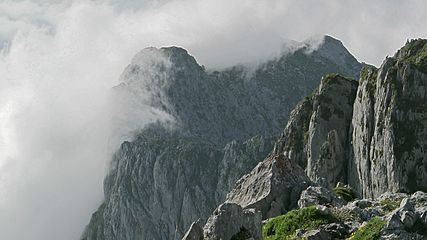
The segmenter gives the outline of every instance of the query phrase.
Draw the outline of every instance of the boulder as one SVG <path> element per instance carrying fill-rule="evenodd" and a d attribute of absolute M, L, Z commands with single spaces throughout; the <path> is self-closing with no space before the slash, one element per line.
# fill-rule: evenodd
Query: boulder
<path fill-rule="evenodd" d="M 308 188 L 303 191 L 302 192 L 298 201 L 298 205 L 300 208 L 315 205 L 324 205 L 343 206 L 345 203 L 345 201 L 337 197 L 334 192 L 331 191 L 323 187 L 309 186 Z"/>
<path fill-rule="evenodd" d="M 253 209 L 243 209 L 239 205 L 232 203 L 224 203 L 219 206 L 209 218 L 206 224 L 203 229 L 204 239 L 209 240 L 229 240 L 236 236 L 242 236 L 246 239 L 251 238 L 255 240 L 262 240 L 262 226 L 261 213 Z"/>

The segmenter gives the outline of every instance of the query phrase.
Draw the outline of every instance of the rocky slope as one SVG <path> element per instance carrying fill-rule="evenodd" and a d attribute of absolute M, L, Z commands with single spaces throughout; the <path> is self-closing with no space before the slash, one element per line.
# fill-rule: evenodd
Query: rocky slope
<path fill-rule="evenodd" d="M 268 221 L 264 226 L 263 239 L 303 238 L 314 239 L 341 239 L 349 237 L 356 239 L 427 239 L 426 200 L 425 186 L 427 185 L 427 163 L 425 151 L 427 140 L 426 130 L 427 40 L 411 40 L 392 57 L 386 59 L 379 69 L 369 66 L 362 70 L 359 83 L 336 75 L 328 75 L 323 78 L 319 87 L 312 95 L 304 99 L 293 111 L 281 137 L 276 143 L 274 149 L 267 158 L 239 180 L 234 188 L 227 196 L 226 204 L 230 202 L 259 214 L 265 219 L 287 213 L 282 216 Z M 248 232 L 244 225 L 238 224 L 239 228 L 235 228 L 233 233 L 229 228 L 223 230 L 235 239 L 260 239 L 259 234 L 261 226 Z M 199 232 L 203 232 L 203 239 L 231 239 L 209 234 L 209 229 L 219 229 L 233 223 L 225 221 L 209 221 L 203 226 L 199 223 Z M 210 218 L 218 218 L 217 214 L 227 215 L 232 213 L 231 208 L 221 208 L 222 204 Z M 370 198 L 378 198 L 375 200 L 364 199 L 353 201 L 355 197 Z M 285 213 L 296 206 L 297 202 L 300 209 Z M 334 194 L 330 188 L 338 184 Z M 257 221 L 254 215 L 249 222 Z M 341 182 L 350 183 L 345 187 Z M 187 235 L 185 239 L 191 239 L 191 235 Z M 301 190 L 308 185 L 307 190 Z"/>
<path fill-rule="evenodd" d="M 127 114 L 137 114 L 139 108 L 148 105 L 158 113 L 166 115 L 170 124 L 166 125 L 159 123 L 140 129 L 135 140 L 123 143 L 113 158 L 110 171 L 104 182 L 105 200 L 92 217 L 81 239 L 180 239 L 193 221 L 200 217 L 204 222 L 215 207 L 225 199 L 226 193 L 232 189 L 237 179 L 250 170 L 272 150 L 272 136 L 279 133 L 294 104 L 316 87 L 321 76 L 329 72 L 339 72 L 347 76 L 357 76 L 361 66 L 339 41 L 326 36 L 324 42 L 315 50 L 307 44 L 302 44 L 301 48 L 259 65 L 254 71 L 248 71 L 244 66 L 237 66 L 221 71 L 208 71 L 183 49 L 174 47 L 157 49 L 147 48 L 137 54 L 121 76 L 122 83 L 114 89 L 120 103 L 131 106 Z M 302 168 L 296 165 L 287 165 L 297 170 L 293 180 L 282 178 L 288 185 L 299 181 L 300 175 L 304 176 Z M 238 212 L 247 217 L 257 215 L 243 210 Z M 276 159 L 266 168 L 275 168 L 273 164 L 282 163 Z M 278 173 L 283 175 L 283 166 L 279 166 Z M 294 190 L 297 196 L 303 187 Z"/>

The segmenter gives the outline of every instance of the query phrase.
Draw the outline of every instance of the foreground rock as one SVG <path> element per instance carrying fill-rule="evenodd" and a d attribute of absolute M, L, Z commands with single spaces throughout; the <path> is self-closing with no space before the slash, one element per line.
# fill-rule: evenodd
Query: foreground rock
<path fill-rule="evenodd" d="M 204 227 L 204 239 L 208 240 L 212 240 L 241 239 L 247 239 L 262 240 L 262 232 L 260 227 L 262 223 L 261 220 L 261 213 L 254 209 L 242 209 L 239 205 L 231 203 L 224 203 L 218 207 L 207 221 L 206 225 Z"/>
<path fill-rule="evenodd" d="M 278 215 L 296 207 L 297 201 L 302 190 L 309 184 L 309 180 L 305 175 L 303 169 L 293 162 L 281 155 L 277 156 L 271 156 L 259 164 L 248 174 L 242 177 L 237 183 L 234 189 L 227 195 L 226 202 L 234 203 L 238 204 L 244 208 L 254 208 L 262 212 L 263 219 Z"/>
<path fill-rule="evenodd" d="M 334 197 L 329 201 L 322 202 L 325 205 L 313 205 L 310 207 L 304 207 L 279 217 L 268 220 L 264 226 L 264 237 L 268 237 L 285 238 L 293 236 L 305 239 L 314 239 L 318 240 L 329 239 L 346 239 L 351 236 L 358 239 L 427 239 L 427 224 L 423 218 L 427 204 L 427 193 L 419 191 L 411 195 L 399 193 L 392 193 L 388 192 L 380 196 L 377 200 L 363 199 L 359 199 L 340 206 L 335 205 L 333 198 L 340 198 L 333 193 Z M 304 224 L 294 220 L 294 218 L 298 218 L 298 212 L 304 212 Z M 318 197 L 325 197 L 331 194 L 325 192 Z M 279 226 L 284 224 L 287 226 L 284 231 Z M 307 226 L 307 228 L 299 228 L 300 224 Z M 306 197 L 303 193 L 300 200 Z M 287 217 L 288 214 L 293 214 L 293 217 Z M 310 213 L 310 208 L 315 210 Z"/>

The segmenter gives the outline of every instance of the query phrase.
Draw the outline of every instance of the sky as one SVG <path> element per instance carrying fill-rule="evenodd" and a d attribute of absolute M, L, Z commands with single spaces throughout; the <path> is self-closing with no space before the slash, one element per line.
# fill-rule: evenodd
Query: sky
<path fill-rule="evenodd" d="M 120 74 L 136 53 L 143 48 L 177 45 L 186 48 L 200 63 L 211 69 L 223 68 L 234 64 L 254 62 L 267 59 L 279 53 L 285 44 L 291 40 L 302 41 L 310 37 L 327 34 L 339 39 L 358 60 L 379 66 L 386 55 L 391 55 L 410 38 L 427 37 L 427 2 L 422 0 L 341 1 L 291 0 L 157 0 L 138 1 L 134 0 L 70 0 L 28 0 L 22 1 L 0 0 L 0 225 L 0 239 L 24 239 L 65 240 L 78 239 L 93 212 L 102 200 L 102 181 L 111 155 L 118 146 L 115 139 L 111 139 L 111 129 L 115 127 L 109 119 L 114 112 L 109 101 L 109 89 L 118 84 Z M 142 125 L 163 118 L 162 114 L 154 115 L 149 108 L 142 108 L 137 120 Z"/>

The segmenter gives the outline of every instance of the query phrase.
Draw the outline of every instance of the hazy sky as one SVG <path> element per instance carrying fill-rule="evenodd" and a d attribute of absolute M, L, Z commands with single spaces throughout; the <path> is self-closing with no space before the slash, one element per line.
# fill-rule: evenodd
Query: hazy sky
<path fill-rule="evenodd" d="M 0 135 L 0 239 L 23 239 L 66 240 L 77 239 L 90 217 L 102 199 L 102 181 L 105 170 L 105 164 L 113 150 L 111 146 L 109 118 L 111 109 L 107 101 L 108 89 L 117 84 L 119 76 L 134 54 L 141 49 L 148 46 L 178 45 L 186 48 L 200 63 L 212 68 L 219 68 L 241 62 L 250 62 L 270 57 L 279 51 L 283 43 L 291 39 L 300 41 L 315 35 L 328 34 L 342 40 L 344 44 L 358 59 L 378 66 L 386 55 L 392 55 L 408 38 L 427 37 L 427 1 L 419 0 L 345 1 L 291 0 L 183 0 L 161 1 L 114 0 L 72 1 L 20 1 L 0 0 Z M 143 123 L 147 122 L 151 119 L 140 119 Z"/>

